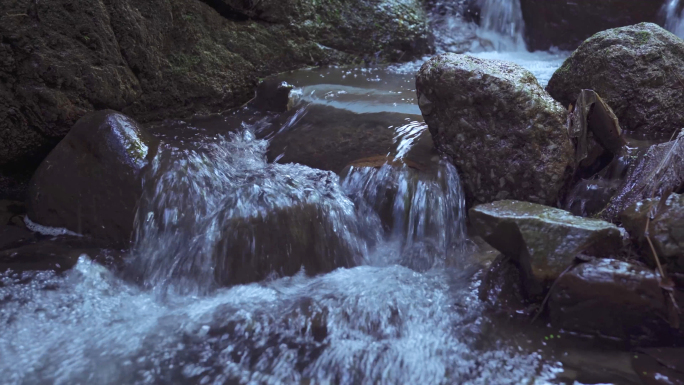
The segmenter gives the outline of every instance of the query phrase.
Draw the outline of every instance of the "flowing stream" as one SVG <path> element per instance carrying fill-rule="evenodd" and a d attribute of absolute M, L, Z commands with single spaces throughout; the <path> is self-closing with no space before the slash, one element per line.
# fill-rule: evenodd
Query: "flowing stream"
<path fill-rule="evenodd" d="M 198 120 L 166 122 L 150 128 L 163 143 L 145 178 L 145 188 L 136 219 L 135 243 L 121 268 L 106 268 L 93 261 L 95 255 L 82 255 L 75 267 L 65 272 L 9 272 L 0 276 L 0 370 L 3 384 L 109 384 L 224 383 L 454 384 L 589 383 L 604 382 L 637 383 L 628 352 L 579 340 L 545 326 L 496 316 L 481 299 L 482 273 L 492 259 L 467 236 L 464 197 L 456 169 L 432 152 L 430 138 L 415 101 L 414 74 L 421 61 L 382 68 L 338 68 L 299 70 L 277 78 L 294 86 L 289 112 L 273 113 L 248 109 Z M 517 1 L 485 0 L 478 40 L 500 40 L 473 50 L 474 55 L 518 61 L 545 83 L 567 54 L 556 52 L 528 53 L 521 39 L 523 26 Z M 337 144 L 321 157 L 317 148 L 308 153 L 309 141 L 332 139 Z M 349 130 L 370 120 L 377 123 L 371 139 Z M 313 168 L 323 159 L 330 163 L 329 172 Z"/>
<path fill-rule="evenodd" d="M 682 38 L 684 38 L 684 10 L 680 0 L 668 0 L 664 6 L 661 12 L 663 15 L 665 22 L 664 27 L 669 31 Z"/>

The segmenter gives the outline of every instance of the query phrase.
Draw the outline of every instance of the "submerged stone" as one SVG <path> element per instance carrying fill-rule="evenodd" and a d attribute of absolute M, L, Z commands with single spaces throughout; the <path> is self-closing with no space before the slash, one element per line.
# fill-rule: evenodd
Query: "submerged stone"
<path fill-rule="evenodd" d="M 577 255 L 582 252 L 600 256 L 606 256 L 619 250 L 622 246 L 622 236 L 619 228 L 607 222 L 574 216 L 567 211 L 531 203 L 507 200 L 473 207 L 469 212 L 471 223 L 476 233 L 496 249 L 519 265 L 527 294 L 533 297 L 540 294 L 565 270 L 573 264 Z"/>
<path fill-rule="evenodd" d="M 668 338 L 678 333 L 677 329 L 671 329 L 668 323 L 666 300 L 657 275 L 650 269 L 615 260 L 599 259 L 578 266 L 558 279 L 551 292 L 548 304 L 552 322 L 556 327 L 585 334 L 624 339 L 631 339 L 642 342 L 651 342 Z"/>
<path fill-rule="evenodd" d="M 142 171 L 155 152 L 157 144 L 136 122 L 126 116 L 110 110 L 105 110 L 90 114 L 80 119 L 65 138 L 54 149 L 40 166 L 31 180 L 27 205 L 28 216 L 32 221 L 45 226 L 65 228 L 77 233 L 108 241 L 120 245 L 127 245 L 131 237 L 136 206 L 142 192 Z"/>
<path fill-rule="evenodd" d="M 574 103 L 582 89 L 591 89 L 597 92 L 612 108 L 624 129 L 644 133 L 656 134 L 661 133 L 669 135 L 684 126 L 684 41 L 662 28 L 652 23 L 642 23 L 630 26 L 612 29 L 598 33 L 585 41 L 565 62 L 554 74 L 546 88 L 551 95 L 565 106 Z"/>
<path fill-rule="evenodd" d="M 485 60 L 463 55 L 445 54 L 434 57 L 423 65 L 416 80 L 419 105 L 438 149 L 450 158 L 461 174 L 469 205 L 508 198 L 552 205 L 556 203 L 559 192 L 571 175 L 574 161 L 573 148 L 566 130 L 567 111 L 544 91 L 530 72 L 515 64 L 496 60 Z"/>

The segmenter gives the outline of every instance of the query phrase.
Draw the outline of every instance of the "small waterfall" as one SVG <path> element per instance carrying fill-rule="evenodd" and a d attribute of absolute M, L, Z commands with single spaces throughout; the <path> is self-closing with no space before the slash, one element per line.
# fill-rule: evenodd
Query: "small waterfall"
<path fill-rule="evenodd" d="M 480 10 L 480 26 L 477 31 L 477 35 L 482 39 L 488 40 L 493 44 L 493 48 L 498 51 L 526 51 L 526 46 L 524 40 L 524 31 L 525 27 L 520 2 L 520 0 L 479 0 Z"/>
<path fill-rule="evenodd" d="M 466 244 L 466 218 L 465 201 L 458 174 L 454 166 L 445 161 L 440 161 L 437 168 L 428 172 L 418 171 L 400 162 L 389 162 L 379 167 L 359 166 L 350 168 L 342 185 L 344 190 L 359 207 L 367 207 L 367 211 L 378 213 L 384 225 L 389 238 L 401 243 L 401 263 L 421 272 L 434 267 L 444 266 L 450 253 L 463 251 Z"/>
<path fill-rule="evenodd" d="M 669 31 L 680 37 L 680 38 L 684 38 L 684 10 L 680 3 L 680 0 L 669 0 L 663 7 L 662 11 L 661 11 L 664 18 L 664 27 Z"/>
<path fill-rule="evenodd" d="M 380 227 L 373 216 L 357 216 L 354 205 L 340 189 L 338 177 L 333 173 L 295 164 L 268 164 L 266 160 L 268 141 L 255 139 L 252 129 L 231 135 L 230 140 L 220 138 L 213 143 L 202 143 L 191 149 L 164 148 L 155 159 L 147 178 L 136 221 L 134 257 L 130 271 L 145 287 L 181 293 L 206 293 L 216 287 L 261 280 L 270 276 L 294 275 L 302 266 L 314 273 L 331 271 L 337 267 L 349 267 L 363 262 L 370 244 L 380 238 Z"/>

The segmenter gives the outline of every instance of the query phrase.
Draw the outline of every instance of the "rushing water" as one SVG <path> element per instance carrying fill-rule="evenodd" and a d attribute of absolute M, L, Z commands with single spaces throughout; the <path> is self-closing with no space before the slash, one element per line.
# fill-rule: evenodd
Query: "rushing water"
<path fill-rule="evenodd" d="M 664 27 L 669 31 L 673 33 L 681 38 L 684 38 L 684 10 L 680 0 L 668 0 L 663 7 L 662 12 L 665 22 Z"/>
<path fill-rule="evenodd" d="M 433 153 L 430 137 L 415 102 L 414 77 L 421 61 L 383 68 L 333 68 L 296 71 L 278 78 L 295 86 L 289 111 L 279 114 L 243 109 L 233 114 L 166 123 L 153 129 L 163 143 L 146 176 L 144 190 L 136 220 L 135 244 L 121 269 L 105 268 L 84 254 L 73 269 L 65 272 L 7 272 L 0 276 L 0 369 L 3 383 L 109 384 L 230 383 L 450 384 L 455 383 L 490 384 L 610 382 L 635 383 L 627 352 L 583 346 L 557 331 L 493 316 L 479 295 L 483 271 L 490 261 L 467 237 L 463 194 L 456 169 Z M 521 44 L 522 24 L 518 2 L 482 1 L 481 27 L 457 21 L 458 13 L 448 14 L 441 26 L 473 33 L 470 54 L 515 61 L 532 71 L 545 84 L 566 53 L 528 53 Z M 340 148 L 306 158 L 303 140 L 332 134 Z M 340 175 L 283 160 L 297 156 L 310 162 L 341 158 Z M 356 125 L 372 118 L 379 122 L 371 139 L 353 130 Z M 446 38 L 439 45 L 444 52 L 460 45 Z M 359 160 L 344 157 L 359 148 Z M 286 143 L 271 154 L 279 141 Z"/>

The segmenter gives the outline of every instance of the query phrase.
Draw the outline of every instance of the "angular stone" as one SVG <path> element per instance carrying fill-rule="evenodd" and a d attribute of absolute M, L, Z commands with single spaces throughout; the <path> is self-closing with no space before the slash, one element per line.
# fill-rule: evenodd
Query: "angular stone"
<path fill-rule="evenodd" d="M 669 326 L 665 299 L 656 274 L 650 269 L 615 260 L 599 259 L 578 266 L 558 279 L 551 292 L 548 304 L 552 322 L 554 326 L 579 333 L 625 339 L 652 341 L 664 338 L 679 332 Z"/>
<path fill-rule="evenodd" d="M 110 109 L 89 114 L 79 120 L 69 133 L 55 148 L 40 166 L 31 180 L 27 205 L 29 219 L 41 225 L 65 228 L 74 232 L 126 246 L 131 237 L 136 206 L 142 192 L 142 170 L 148 164 L 148 159 L 156 153 L 157 143 L 131 119 Z"/>
<path fill-rule="evenodd" d="M 571 175 L 574 161 L 574 150 L 566 129 L 567 111 L 544 91 L 530 72 L 515 64 L 496 60 L 484 60 L 465 55 L 445 54 L 434 57 L 423 65 L 416 79 L 419 105 L 438 149 L 451 158 L 461 175 L 469 205 L 503 199 L 514 199 L 555 205 L 560 190 Z"/>
<path fill-rule="evenodd" d="M 475 232 L 491 245 L 518 264 L 524 281 L 526 291 L 529 296 L 537 296 L 556 279 L 560 276 L 563 271 L 573 264 L 577 254 L 583 252 L 599 256 L 606 256 L 619 250 L 622 246 L 622 238 L 620 230 L 617 226 L 600 220 L 577 217 L 563 210 L 526 202 L 506 200 L 478 206 L 469 210 L 470 220 Z"/>
<path fill-rule="evenodd" d="M 585 41 L 565 62 L 554 74 L 546 88 L 551 95 L 565 106 L 574 103 L 582 89 L 591 89 L 597 92 L 614 111 L 623 129 L 645 133 L 659 133 L 669 136 L 674 132 L 684 126 L 684 41 L 673 34 L 652 23 L 642 23 L 634 25 L 600 32 Z"/>

